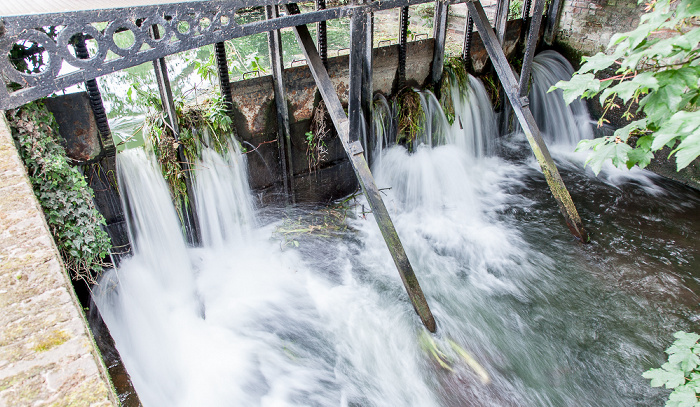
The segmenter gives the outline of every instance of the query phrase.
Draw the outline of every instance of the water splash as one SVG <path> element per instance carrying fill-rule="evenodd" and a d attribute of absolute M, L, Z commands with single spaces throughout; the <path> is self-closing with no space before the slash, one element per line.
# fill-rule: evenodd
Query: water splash
<path fill-rule="evenodd" d="M 496 137 L 489 105 L 473 95 L 459 110 L 463 128 L 449 127 L 442 143 L 425 142 L 411 154 L 393 143 L 391 118 L 374 117 L 384 132 L 374 146 L 381 154 L 372 165 L 379 187 L 386 187 L 386 204 L 438 323 L 438 333 L 432 341 L 447 357 L 439 363 L 421 345 L 422 327 L 409 302 L 382 237 L 362 197 L 355 208 L 348 208 L 347 231 L 331 237 L 299 234 L 299 250 L 281 250 L 280 243 L 269 238 L 279 223 L 266 224 L 255 217 L 245 179 L 245 166 L 235 150 L 225 157 L 204 149 L 202 161 L 195 165 L 197 198 L 205 241 L 200 249 L 186 246 L 168 192 L 153 158 L 138 150 L 120 154 L 120 184 L 127 203 L 135 254 L 103 279 L 94 297 L 120 351 L 142 402 L 147 406 L 309 405 L 314 406 L 473 406 L 606 405 L 660 404 L 665 394 L 649 386 L 639 373 L 664 357 L 662 336 L 681 326 L 698 326 L 690 317 L 699 299 L 692 292 L 692 270 L 697 270 L 699 223 L 687 221 L 689 214 L 698 213 L 700 199 L 682 199 L 688 206 L 657 205 L 664 195 L 648 197 L 643 189 L 627 184 L 629 199 L 608 185 L 579 175 L 575 187 L 595 189 L 586 193 L 597 228 L 610 228 L 585 250 L 574 246 L 539 172 L 522 162 L 507 161 L 491 154 L 488 145 Z M 655 228 L 632 257 L 625 237 L 638 233 L 639 224 L 628 225 L 630 205 L 641 200 L 645 226 Z M 484 368 L 490 383 L 449 351 L 452 340 Z M 427 111 L 434 105 L 430 94 L 423 95 Z M 669 266 L 656 258 L 683 259 Z M 680 227 L 683 236 L 661 237 Z M 302 210 L 287 216 L 302 220 Z"/>

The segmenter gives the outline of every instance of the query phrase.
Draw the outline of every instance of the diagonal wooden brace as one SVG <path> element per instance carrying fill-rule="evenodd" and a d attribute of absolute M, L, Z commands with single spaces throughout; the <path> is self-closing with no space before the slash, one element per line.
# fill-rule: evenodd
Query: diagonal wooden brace
<path fill-rule="evenodd" d="M 556 200 L 569 228 L 575 237 L 583 242 L 588 242 L 589 238 L 583 226 L 575 206 L 543 139 L 528 104 L 527 98 L 520 96 L 520 87 L 511 67 L 508 62 L 498 39 L 488 20 L 480 1 L 476 0 L 471 0 L 466 3 L 471 16 L 485 46 L 506 94 L 547 181 L 553 195 Z"/>
<path fill-rule="evenodd" d="M 394 261 L 413 306 L 426 328 L 431 332 L 436 332 L 436 323 L 415 275 L 374 180 L 364 155 L 362 146 L 355 136 L 351 142 L 350 131 L 359 132 L 359 128 L 350 129 L 350 124 L 321 58 L 318 53 L 307 27 L 303 25 L 294 28 L 296 38 L 305 56 L 320 93 L 325 103 L 339 137 L 351 163 Z M 291 15 L 297 11 L 293 4 L 287 6 Z M 352 43 L 352 48 L 364 45 Z M 362 74 L 355 76 L 361 78 Z"/>

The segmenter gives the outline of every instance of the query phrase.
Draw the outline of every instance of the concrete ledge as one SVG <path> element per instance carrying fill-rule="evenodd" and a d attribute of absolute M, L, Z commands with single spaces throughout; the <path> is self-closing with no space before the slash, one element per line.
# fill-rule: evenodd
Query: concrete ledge
<path fill-rule="evenodd" d="M 25 170 L 16 150 L 4 113 L 0 111 L 0 310 L 0 406 L 116 406 L 118 403 L 76 297 Z"/>

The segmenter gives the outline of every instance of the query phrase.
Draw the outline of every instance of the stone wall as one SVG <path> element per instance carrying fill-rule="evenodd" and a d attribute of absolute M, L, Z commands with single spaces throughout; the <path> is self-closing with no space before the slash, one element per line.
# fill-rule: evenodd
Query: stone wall
<path fill-rule="evenodd" d="M 0 112 L 0 406 L 50 405 L 55 406 L 114 406 L 118 404 L 78 302 L 26 173 L 11 137 L 4 113 Z"/>
<path fill-rule="evenodd" d="M 636 0 L 564 0 L 556 34 L 555 41 L 573 49 L 584 55 L 592 55 L 600 51 L 604 51 L 613 35 L 620 32 L 629 31 L 637 27 L 645 5 L 638 5 Z"/>

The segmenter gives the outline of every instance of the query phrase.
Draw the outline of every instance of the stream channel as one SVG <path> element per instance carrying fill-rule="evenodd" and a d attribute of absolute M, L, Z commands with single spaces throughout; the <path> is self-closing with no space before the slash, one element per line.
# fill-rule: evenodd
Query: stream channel
<path fill-rule="evenodd" d="M 206 149 L 195 167 L 195 187 L 204 245 L 188 248 L 158 165 L 139 148 L 118 154 L 120 187 L 125 198 L 134 254 L 104 276 L 94 296 L 144 406 L 662 406 L 669 391 L 651 387 L 641 373 L 666 361 L 664 351 L 676 330 L 698 331 L 700 193 L 642 170 L 624 171 L 608 166 L 597 176 L 584 167 L 585 154 L 572 152 L 578 139 L 592 136 L 592 128 L 583 106 L 565 107 L 558 93 L 543 93 L 569 69 L 559 56 L 547 52 L 536 57 L 532 107 L 592 241 L 582 245 L 571 236 L 523 135 L 519 131 L 498 138 L 492 108 L 478 79 L 463 85 L 455 102 L 458 120 L 450 127 L 428 93 L 422 93 L 430 124 L 412 155 L 400 146 L 376 142 L 373 173 L 438 325 L 437 334 L 428 334 L 412 308 L 385 243 L 361 194 L 328 207 L 256 208 L 247 183 L 245 159 L 233 142 L 227 157 Z M 386 106 L 375 109 L 379 135 L 392 132 Z"/>

